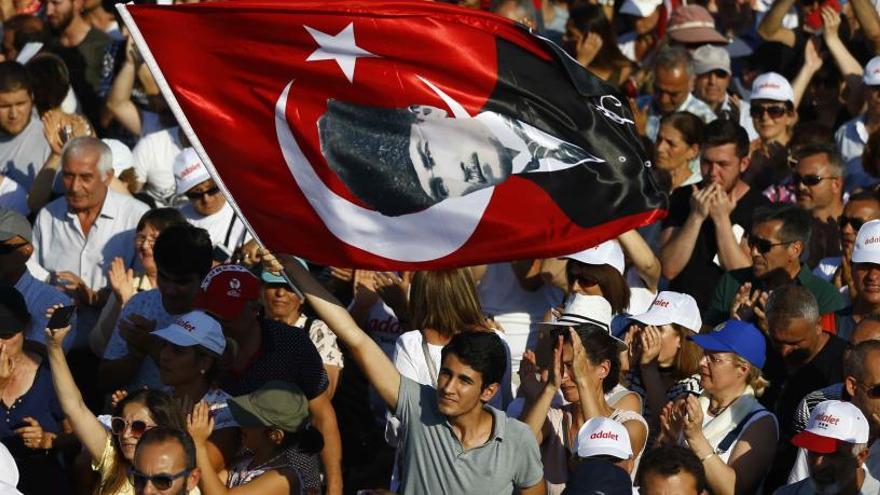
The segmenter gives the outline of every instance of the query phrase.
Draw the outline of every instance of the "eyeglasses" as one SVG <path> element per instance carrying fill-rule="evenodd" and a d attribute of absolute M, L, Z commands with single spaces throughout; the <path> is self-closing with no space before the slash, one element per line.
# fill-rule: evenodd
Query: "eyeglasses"
<path fill-rule="evenodd" d="M 848 225 L 850 225 L 852 229 L 857 233 L 866 221 L 862 219 L 855 217 L 840 216 L 838 220 L 838 224 L 840 229 L 844 229 Z"/>
<path fill-rule="evenodd" d="M 860 382 L 856 382 L 865 389 L 866 393 L 870 398 L 875 399 L 880 398 L 880 384 L 870 385 Z"/>
<path fill-rule="evenodd" d="M 200 200 L 208 196 L 214 196 L 220 192 L 219 186 L 215 186 L 211 188 L 201 192 L 195 192 L 191 191 L 184 194 L 189 200 L 194 201 Z"/>
<path fill-rule="evenodd" d="M 762 118 L 765 112 L 772 118 L 775 119 L 781 118 L 787 111 L 786 107 L 781 105 L 754 105 L 750 107 L 750 116 L 753 118 Z"/>
<path fill-rule="evenodd" d="M 718 355 L 712 354 L 704 354 L 705 357 L 709 363 L 714 366 L 729 362 L 733 362 L 732 360 L 724 358 Z"/>
<path fill-rule="evenodd" d="M 19 244 L 6 244 L 0 245 L 0 255 L 6 255 L 10 254 L 19 248 L 27 245 L 29 243 L 21 243 Z"/>
<path fill-rule="evenodd" d="M 792 181 L 794 185 L 798 185 L 802 183 L 805 185 L 810 187 L 818 185 L 822 180 L 834 178 L 835 177 L 824 177 L 817 175 L 813 174 L 801 175 L 797 173 L 792 173 Z"/>
<path fill-rule="evenodd" d="M 774 243 L 769 240 L 754 236 L 750 236 L 747 241 L 749 248 L 754 248 L 758 250 L 761 254 L 765 254 L 769 252 L 772 248 L 776 246 L 790 244 L 795 241 L 780 242 Z"/>
<path fill-rule="evenodd" d="M 154 426 L 148 424 L 142 420 L 138 420 L 128 421 L 120 417 L 113 417 L 111 420 L 111 432 L 116 435 L 121 435 L 128 428 L 130 428 L 131 434 L 136 437 L 139 437 Z"/>
<path fill-rule="evenodd" d="M 193 470 L 187 469 L 174 474 L 163 473 L 155 475 L 148 475 L 133 468 L 130 471 L 130 477 L 136 491 L 142 491 L 146 486 L 148 482 L 153 484 L 156 489 L 162 491 L 170 489 L 175 480 L 179 478 L 188 476 Z"/>
<path fill-rule="evenodd" d="M 137 234 L 135 238 L 135 245 L 139 245 L 146 244 L 151 246 L 155 244 L 156 238 L 155 236 L 149 236 Z"/>

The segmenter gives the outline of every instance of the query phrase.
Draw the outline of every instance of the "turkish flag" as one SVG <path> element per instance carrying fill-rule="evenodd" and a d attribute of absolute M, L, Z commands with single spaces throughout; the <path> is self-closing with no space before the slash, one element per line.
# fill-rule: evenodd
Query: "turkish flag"
<path fill-rule="evenodd" d="M 665 216 L 667 198 L 654 184 L 624 96 L 582 68 L 556 46 L 506 19 L 441 3 L 404 1 L 245 2 L 168 6 L 120 6 L 123 17 L 184 130 L 228 198 L 263 243 L 273 251 L 297 254 L 320 264 L 383 269 L 429 269 L 562 255 L 583 249 Z"/>

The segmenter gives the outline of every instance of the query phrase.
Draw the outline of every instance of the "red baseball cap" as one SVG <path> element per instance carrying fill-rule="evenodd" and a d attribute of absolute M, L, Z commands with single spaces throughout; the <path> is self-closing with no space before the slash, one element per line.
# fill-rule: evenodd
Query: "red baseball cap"
<path fill-rule="evenodd" d="M 201 284 L 201 288 L 194 301 L 194 307 L 213 314 L 224 320 L 231 320 L 239 315 L 248 301 L 256 300 L 259 296 L 261 285 L 259 279 L 243 266 L 235 264 L 223 264 L 215 267 L 206 275 Z"/>

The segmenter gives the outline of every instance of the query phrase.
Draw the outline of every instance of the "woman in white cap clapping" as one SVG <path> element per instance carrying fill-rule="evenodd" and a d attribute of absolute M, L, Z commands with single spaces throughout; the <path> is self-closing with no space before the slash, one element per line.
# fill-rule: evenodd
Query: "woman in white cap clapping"
<path fill-rule="evenodd" d="M 791 173 L 787 160 L 786 148 L 792 136 L 793 128 L 797 121 L 796 103 L 793 89 L 786 78 L 774 71 L 758 76 L 754 81 L 750 97 L 750 106 L 749 111 L 756 131 L 759 137 L 751 143 L 751 163 L 742 178 L 753 187 L 760 191 L 785 179 Z"/>
<path fill-rule="evenodd" d="M 659 413 L 666 403 L 688 393 L 699 395 L 702 391 L 700 384 L 699 365 L 703 352 L 688 337 L 699 332 L 702 322 L 696 301 L 690 295 L 671 291 L 664 291 L 659 293 L 646 313 L 630 317 L 635 323 L 628 328 L 625 338 L 632 357 L 629 371 L 624 375 L 628 388 L 640 394 L 645 402 L 643 416 L 656 427 Z"/>

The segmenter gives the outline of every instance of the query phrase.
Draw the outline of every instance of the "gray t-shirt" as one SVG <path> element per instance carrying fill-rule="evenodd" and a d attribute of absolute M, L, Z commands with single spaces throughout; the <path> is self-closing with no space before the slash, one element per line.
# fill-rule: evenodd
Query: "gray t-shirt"
<path fill-rule="evenodd" d="M 394 413 L 402 422 L 403 446 L 400 493 L 405 494 L 421 493 L 440 494 L 488 493 L 497 494 L 513 493 L 514 489 L 528 488 L 543 481 L 543 469 L 539 449 L 535 438 L 527 426 L 516 419 L 508 418 L 505 413 L 486 405 L 486 410 L 494 416 L 494 424 L 491 438 L 484 445 L 464 451 L 446 417 L 438 410 L 436 389 L 401 376 L 397 409 Z"/>
<path fill-rule="evenodd" d="M 29 191 L 37 174 L 51 153 L 51 149 L 44 135 L 42 123 L 36 112 L 32 112 L 29 123 L 18 135 L 12 136 L 0 132 L 0 173 L 12 179 L 23 187 L 25 191 Z"/>

